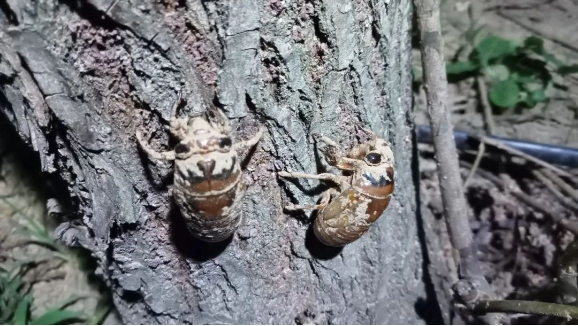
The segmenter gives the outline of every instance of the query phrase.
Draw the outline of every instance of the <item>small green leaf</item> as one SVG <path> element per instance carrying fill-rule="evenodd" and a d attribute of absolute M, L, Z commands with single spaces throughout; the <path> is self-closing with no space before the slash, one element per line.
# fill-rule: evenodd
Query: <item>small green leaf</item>
<path fill-rule="evenodd" d="M 30 299 L 26 296 L 24 299 L 19 302 L 16 308 L 14 315 L 14 323 L 17 325 L 26 325 L 28 320 L 28 316 L 30 304 Z"/>
<path fill-rule="evenodd" d="M 557 70 L 557 71 L 560 75 L 564 75 L 573 74 L 578 72 L 578 65 L 574 64 L 575 65 L 570 65 L 560 66 Z"/>
<path fill-rule="evenodd" d="M 86 324 L 93 325 L 101 325 L 111 311 L 113 306 L 111 301 L 109 297 L 103 296 L 98 302 L 94 312 L 86 321 Z"/>
<path fill-rule="evenodd" d="M 486 67 L 490 60 L 504 57 L 515 52 L 515 48 L 514 44 L 510 41 L 496 36 L 488 36 L 479 43 L 476 47 L 476 51 L 481 64 Z"/>
<path fill-rule="evenodd" d="M 546 84 L 552 79 L 552 75 L 543 60 L 532 58 L 525 55 L 509 56 L 504 62 L 509 68 L 512 73 L 511 79 L 516 79 L 520 83 L 538 82 L 542 84 Z"/>
<path fill-rule="evenodd" d="M 463 62 L 457 62 L 451 63 L 446 65 L 446 73 L 449 75 L 457 74 L 461 74 L 475 71 L 479 68 L 476 63 L 475 63 L 471 61 L 465 61 Z"/>
<path fill-rule="evenodd" d="M 526 38 L 522 46 L 523 49 L 535 52 L 536 53 L 542 55 L 544 52 L 544 42 L 542 38 L 534 36 L 531 36 Z"/>
<path fill-rule="evenodd" d="M 564 63 L 558 59 L 552 54 L 548 52 L 544 51 L 544 52 L 543 56 L 546 61 L 553 64 L 556 67 L 564 66 Z"/>
<path fill-rule="evenodd" d="M 520 71 L 516 72 L 512 72 L 510 79 L 515 79 L 518 83 L 523 84 L 533 83 L 537 83 L 539 80 L 536 76 L 532 74 L 528 74 L 523 71 Z"/>
<path fill-rule="evenodd" d="M 491 65 L 485 68 L 484 71 L 487 76 L 493 81 L 496 82 L 505 80 L 509 78 L 510 76 L 510 72 L 507 66 L 500 64 L 496 65 Z"/>
<path fill-rule="evenodd" d="M 543 39 L 535 36 L 531 36 L 526 38 L 521 48 L 522 50 L 526 50 L 531 51 L 543 57 L 545 61 L 551 63 L 555 66 L 558 67 L 563 65 L 563 63 L 545 49 Z"/>
<path fill-rule="evenodd" d="M 521 92 L 519 103 L 523 104 L 525 106 L 530 108 L 534 107 L 537 103 L 530 95 L 528 92 Z"/>
<path fill-rule="evenodd" d="M 467 42 L 473 45 L 475 42 L 476 37 L 478 36 L 485 26 L 486 25 L 482 25 L 478 27 L 471 26 L 465 33 L 465 38 Z"/>
<path fill-rule="evenodd" d="M 489 96 L 492 103 L 497 106 L 503 108 L 507 108 L 514 107 L 518 103 L 520 92 L 520 88 L 515 80 L 511 79 L 507 79 L 498 83 L 494 85 L 490 91 Z"/>
<path fill-rule="evenodd" d="M 539 102 L 545 102 L 547 99 L 547 97 L 544 89 L 539 89 L 532 91 L 530 94 L 530 96 L 534 101 Z"/>
<path fill-rule="evenodd" d="M 29 325 L 54 325 L 69 321 L 78 320 L 83 320 L 81 313 L 73 311 L 65 310 L 50 310 L 41 316 L 36 319 L 31 321 Z"/>

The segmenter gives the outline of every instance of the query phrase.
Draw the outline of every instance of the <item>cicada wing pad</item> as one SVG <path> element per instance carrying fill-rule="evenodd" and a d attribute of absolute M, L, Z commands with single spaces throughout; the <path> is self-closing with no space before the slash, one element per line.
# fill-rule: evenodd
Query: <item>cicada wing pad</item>
<path fill-rule="evenodd" d="M 393 174 L 393 168 L 388 168 L 389 181 L 382 185 L 365 187 L 360 188 L 356 187 L 352 187 L 348 188 L 332 199 L 324 209 L 320 211 L 315 221 L 314 228 L 314 232 L 323 243 L 332 246 L 343 246 L 358 239 L 369 230 L 370 226 L 380 217 L 388 206 L 394 189 Z"/>
<path fill-rule="evenodd" d="M 367 207 L 370 200 L 353 189 L 349 188 L 331 200 L 328 206 L 323 209 L 316 218 L 314 226 L 314 232 L 319 239 L 325 244 L 331 246 L 343 246 L 360 238 L 368 230 L 371 223 L 367 218 L 365 214 L 360 215 L 358 211 L 363 206 Z"/>

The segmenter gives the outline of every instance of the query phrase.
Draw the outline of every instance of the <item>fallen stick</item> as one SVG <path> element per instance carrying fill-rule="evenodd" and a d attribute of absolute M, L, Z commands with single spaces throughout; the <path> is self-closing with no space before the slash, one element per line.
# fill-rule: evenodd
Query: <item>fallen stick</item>
<path fill-rule="evenodd" d="M 537 170 L 533 170 L 532 173 L 537 179 L 545 185 L 548 189 L 562 204 L 568 208 L 573 210 L 573 211 L 578 213 L 578 204 L 566 196 L 558 189 L 557 189 L 555 184 L 542 172 Z"/>
<path fill-rule="evenodd" d="M 469 183 L 475 174 L 478 168 L 482 158 L 485 153 L 485 144 L 480 142 L 474 163 L 467 176 L 463 184 L 464 189 L 468 187 Z"/>
<path fill-rule="evenodd" d="M 561 178 L 550 170 L 543 170 L 542 172 L 553 182 L 559 186 L 565 192 L 574 199 L 574 201 L 578 202 L 578 191 L 571 186 L 567 183 Z"/>
<path fill-rule="evenodd" d="M 483 109 L 484 117 L 486 124 L 486 130 L 489 135 L 494 135 L 496 127 L 495 124 L 492 112 L 492 108 L 488 98 L 488 91 L 486 86 L 486 82 L 483 76 L 476 77 L 476 82 L 478 89 L 478 95 Z"/>
<path fill-rule="evenodd" d="M 578 307 L 566 305 L 533 301 L 511 300 L 491 300 L 487 301 L 480 301 L 473 308 L 474 312 L 481 313 L 499 312 L 514 313 L 521 313 L 539 315 L 560 317 L 568 319 L 578 319 Z"/>

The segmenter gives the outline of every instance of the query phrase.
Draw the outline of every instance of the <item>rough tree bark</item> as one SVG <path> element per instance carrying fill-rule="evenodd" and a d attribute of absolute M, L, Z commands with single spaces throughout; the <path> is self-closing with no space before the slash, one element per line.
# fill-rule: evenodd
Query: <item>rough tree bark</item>
<path fill-rule="evenodd" d="M 126 323 L 417 323 L 422 321 L 417 308 L 433 301 L 427 296 L 422 245 L 419 238 L 414 166 L 415 155 L 410 118 L 410 1 L 398 0 L 231 0 L 227 1 L 173 0 L 147 1 L 131 0 L 0 0 L 0 115 L 14 126 L 23 140 L 38 153 L 44 173 L 72 214 L 57 231 L 61 240 L 87 248 L 98 261 L 98 272 L 112 289 L 114 302 Z M 210 246 L 190 239 L 168 194 L 172 164 L 149 161 L 136 146 L 135 131 L 139 128 L 158 150 L 171 146 L 164 126 L 171 117 L 170 109 L 181 89 L 186 102 L 180 114 L 198 112 L 212 100 L 222 107 L 234 123 L 237 139 L 249 137 L 263 124 L 268 130 L 247 166 L 248 191 L 244 205 L 244 222 L 230 242 Z M 284 213 L 282 205 L 290 202 L 313 203 L 318 183 L 292 183 L 279 180 L 273 172 L 283 169 L 317 173 L 323 166 L 315 150 L 312 133 L 323 133 L 349 146 L 359 138 L 356 126 L 367 126 L 392 142 L 396 159 L 396 192 L 390 206 L 366 236 L 341 250 L 328 250 L 315 241 L 303 216 Z"/>

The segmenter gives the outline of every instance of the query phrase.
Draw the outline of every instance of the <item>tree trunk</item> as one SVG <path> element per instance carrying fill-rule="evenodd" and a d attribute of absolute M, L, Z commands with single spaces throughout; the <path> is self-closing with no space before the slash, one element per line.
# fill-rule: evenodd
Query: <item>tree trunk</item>
<path fill-rule="evenodd" d="M 63 242 L 85 246 L 98 261 L 98 272 L 112 289 L 114 301 L 125 323 L 421 323 L 418 307 L 434 302 L 427 296 L 422 243 L 419 239 L 415 181 L 415 155 L 410 118 L 412 100 L 410 66 L 410 2 L 401 0 L 231 0 L 227 1 L 173 0 L 150 1 L 86 0 L 0 0 L 0 104 L 3 115 L 17 130 L 22 139 L 38 153 L 43 171 L 71 213 L 56 232 Z M 234 126 L 236 139 L 248 139 L 262 124 L 268 130 L 246 166 L 248 189 L 243 205 L 243 223 L 230 242 L 210 245 L 190 239 L 167 191 L 172 179 L 172 164 L 149 160 L 138 148 L 134 132 L 139 129 L 158 151 L 171 146 L 165 127 L 180 89 L 186 102 L 179 115 L 199 112 L 211 101 L 223 108 Z M 287 182 L 274 174 L 281 169 L 317 173 L 322 168 L 311 133 L 322 133 L 349 147 L 359 140 L 358 126 L 368 127 L 392 143 L 396 162 L 396 190 L 390 207 L 364 237 L 340 250 L 326 249 L 313 238 L 306 215 L 284 213 L 282 206 L 291 202 L 308 204 L 320 197 L 315 182 Z"/>

